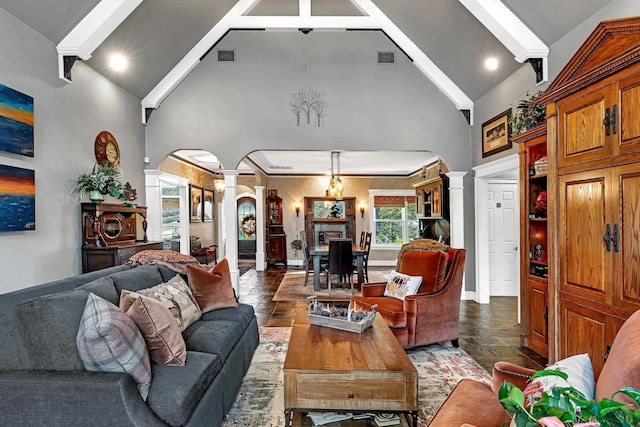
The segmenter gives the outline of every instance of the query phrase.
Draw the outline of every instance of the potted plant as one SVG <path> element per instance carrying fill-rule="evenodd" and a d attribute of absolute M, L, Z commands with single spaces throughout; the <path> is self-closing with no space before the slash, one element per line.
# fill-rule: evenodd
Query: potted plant
<path fill-rule="evenodd" d="M 530 95 L 527 91 L 525 99 L 520 100 L 516 106 L 515 111 L 509 121 L 512 131 L 512 136 L 515 136 L 532 129 L 545 123 L 546 109 L 545 105 L 540 105 L 536 103 L 536 99 L 543 93 L 540 91 L 532 95 Z"/>
<path fill-rule="evenodd" d="M 89 173 L 81 174 L 76 180 L 72 192 L 80 194 L 81 198 L 84 193 L 89 193 L 90 200 L 93 202 L 100 202 L 104 200 L 104 195 L 110 195 L 119 198 L 123 191 L 123 185 L 120 181 L 120 172 L 117 167 L 105 166 L 100 166 L 97 162 Z"/>
<path fill-rule="evenodd" d="M 302 250 L 302 244 L 301 240 L 297 239 L 291 242 L 291 246 L 294 251 L 294 256 L 297 257 L 298 255 L 298 251 Z"/>
<path fill-rule="evenodd" d="M 125 182 L 127 183 L 123 187 L 122 192 L 119 197 L 120 201 L 121 199 L 127 207 L 136 207 L 134 202 L 137 198 L 137 190 L 132 187 L 129 182 Z"/>
<path fill-rule="evenodd" d="M 640 411 L 629 404 L 614 401 L 613 397 L 618 394 L 625 394 L 640 408 L 640 391 L 630 387 L 624 387 L 614 393 L 611 399 L 605 398 L 598 402 L 589 399 L 582 393 L 574 387 L 553 387 L 549 392 L 544 391 L 533 382 L 528 385 L 527 390 L 531 388 L 535 391 L 528 396 L 516 386 L 508 382 L 504 382 L 499 389 L 498 396 L 502 405 L 512 416 L 512 426 L 523 427 L 535 427 L 539 426 L 556 427 L 576 427 L 635 426 L 640 425 Z M 531 378 L 531 381 L 543 376 L 556 375 L 566 380 L 568 376 L 565 372 L 551 369 L 537 371 Z"/>

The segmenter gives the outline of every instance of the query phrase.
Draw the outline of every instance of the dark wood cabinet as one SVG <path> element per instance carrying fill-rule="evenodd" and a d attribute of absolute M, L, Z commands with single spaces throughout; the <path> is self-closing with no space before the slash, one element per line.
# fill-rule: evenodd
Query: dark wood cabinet
<path fill-rule="evenodd" d="M 286 265 L 287 261 L 287 256 L 286 235 L 284 231 L 283 220 L 283 214 L 282 199 L 277 194 L 277 190 L 269 190 L 266 204 L 267 208 L 266 246 L 267 262 L 270 265 L 281 263 Z"/>
<path fill-rule="evenodd" d="M 549 307 L 558 307 L 559 313 L 551 313 L 551 319 L 557 333 L 550 341 L 555 347 L 553 355 L 557 359 L 584 352 L 589 352 L 597 378 L 614 337 L 623 321 L 640 308 L 640 266 L 638 262 L 640 254 L 640 166 L 640 46 L 637 42 L 640 17 L 602 22 L 573 57 L 539 100 L 547 105 L 547 129 L 549 136 L 549 194 L 550 224 Z"/>
<path fill-rule="evenodd" d="M 82 261 L 83 273 L 89 272 L 123 264 L 132 256 L 136 253 L 145 250 L 163 250 L 162 242 L 157 242 L 144 242 L 105 247 L 99 247 L 88 245 L 83 246 L 82 251 Z"/>
<path fill-rule="evenodd" d="M 81 203 L 81 210 L 83 241 L 82 250 L 82 268 L 84 273 L 122 264 L 127 261 L 129 257 L 140 251 L 150 249 L 162 250 L 162 242 L 148 242 L 146 234 L 146 216 L 147 208 L 142 206 L 130 207 L 118 204 L 100 203 Z"/>
<path fill-rule="evenodd" d="M 547 208 L 542 208 L 543 199 L 546 207 L 547 181 L 547 133 L 546 124 L 511 138 L 519 145 L 520 171 L 520 187 L 519 191 L 520 205 L 520 245 L 522 249 L 520 253 L 521 313 L 521 344 L 546 357 L 548 353 L 548 230 Z"/>

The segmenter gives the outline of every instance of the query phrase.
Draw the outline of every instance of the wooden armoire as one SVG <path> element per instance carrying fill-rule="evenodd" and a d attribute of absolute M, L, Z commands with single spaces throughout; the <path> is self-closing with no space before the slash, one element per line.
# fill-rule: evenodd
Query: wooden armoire
<path fill-rule="evenodd" d="M 626 318 L 640 308 L 640 17 L 601 22 L 539 99 L 547 105 L 548 174 L 549 306 L 549 359 L 553 360 L 584 352 L 590 353 L 596 376 L 600 371 L 615 335 Z"/>

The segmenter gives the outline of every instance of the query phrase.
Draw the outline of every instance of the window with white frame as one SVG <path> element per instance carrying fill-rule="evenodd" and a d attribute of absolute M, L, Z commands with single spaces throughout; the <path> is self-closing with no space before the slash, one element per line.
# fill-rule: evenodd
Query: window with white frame
<path fill-rule="evenodd" d="M 372 245 L 381 246 L 397 247 L 411 240 L 418 238 L 418 223 L 415 192 L 411 190 L 370 190 L 371 221 L 372 239 Z"/>

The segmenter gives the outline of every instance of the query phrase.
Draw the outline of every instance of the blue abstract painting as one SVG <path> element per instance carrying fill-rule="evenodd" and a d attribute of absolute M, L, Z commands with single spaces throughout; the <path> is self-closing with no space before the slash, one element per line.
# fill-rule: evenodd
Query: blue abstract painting
<path fill-rule="evenodd" d="M 0 165 L 0 232 L 35 230 L 35 175 L 33 170 L 26 169 L 4 165 Z"/>
<path fill-rule="evenodd" d="M 1 84 L 0 85 L 0 150 L 25 156 L 34 157 L 34 123 L 33 98 Z"/>

